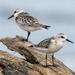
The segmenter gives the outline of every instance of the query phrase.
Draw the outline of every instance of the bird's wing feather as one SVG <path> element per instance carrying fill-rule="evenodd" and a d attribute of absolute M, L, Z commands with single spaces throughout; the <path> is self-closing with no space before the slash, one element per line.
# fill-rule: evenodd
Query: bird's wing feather
<path fill-rule="evenodd" d="M 33 26 L 37 27 L 38 25 L 41 26 L 41 25 L 36 18 L 29 14 L 30 13 L 23 13 L 25 12 L 21 13 L 16 17 L 16 21 L 17 23 L 21 23 L 22 25 L 26 25 Z"/>
<path fill-rule="evenodd" d="M 48 48 L 51 42 L 51 39 L 54 39 L 54 37 L 50 37 L 52 38 L 48 38 L 40 42 L 39 44 L 35 45 L 37 47 Z"/>

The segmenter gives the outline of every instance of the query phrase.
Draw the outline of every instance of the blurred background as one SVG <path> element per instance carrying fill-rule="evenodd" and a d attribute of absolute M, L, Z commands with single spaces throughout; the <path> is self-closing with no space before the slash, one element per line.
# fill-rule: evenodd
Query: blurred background
<path fill-rule="evenodd" d="M 7 18 L 12 15 L 15 9 L 20 8 L 27 12 L 28 12 L 34 16 L 38 19 L 40 23 L 47 25 L 49 25 L 52 27 L 48 30 L 42 30 L 33 32 L 30 36 L 29 40 L 36 44 L 40 42 L 42 40 L 46 38 L 48 38 L 52 36 L 56 36 L 59 33 L 63 33 L 67 35 L 68 39 L 69 39 L 74 42 L 75 42 L 75 0 L 0 0 L 0 40 L 1 38 L 10 37 L 16 37 L 14 36 L 19 35 L 25 37 L 27 36 L 27 32 L 25 31 L 24 31 L 18 27 L 14 20 L 14 18 L 13 18 L 9 20 Z M 61 61 L 68 67 L 72 70 L 75 71 L 75 44 L 72 44 L 68 42 L 67 43 L 66 41 L 64 46 L 59 52 L 55 53 L 55 57 Z M 12 54 L 15 52 L 8 50 L 6 46 L 0 42 L 0 50 L 3 50 L 8 52 Z M 13 55 L 23 58 L 20 54 L 16 53 Z"/>

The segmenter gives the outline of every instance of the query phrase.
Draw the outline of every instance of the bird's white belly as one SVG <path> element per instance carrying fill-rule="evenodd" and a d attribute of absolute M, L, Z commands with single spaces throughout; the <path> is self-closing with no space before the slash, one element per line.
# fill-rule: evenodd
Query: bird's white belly
<path fill-rule="evenodd" d="M 43 29 L 40 27 L 36 27 L 32 26 L 32 27 L 28 25 L 29 26 L 25 25 L 27 26 L 19 24 L 17 25 L 22 29 L 26 31 L 35 31 Z"/>
<path fill-rule="evenodd" d="M 63 44 L 61 43 L 57 44 L 58 45 L 54 44 L 53 44 L 49 46 L 48 53 L 54 53 L 60 50 L 63 46 Z"/>
<path fill-rule="evenodd" d="M 47 48 L 37 47 L 33 47 L 33 49 L 43 52 L 49 54 L 50 53 L 54 53 L 58 51 L 63 47 L 63 43 L 58 43 L 57 45 L 55 44 L 49 44 L 51 45 Z"/>
<path fill-rule="evenodd" d="M 34 27 L 26 26 L 25 27 L 21 27 L 23 30 L 28 31 L 34 31 L 41 30 L 41 28 Z"/>

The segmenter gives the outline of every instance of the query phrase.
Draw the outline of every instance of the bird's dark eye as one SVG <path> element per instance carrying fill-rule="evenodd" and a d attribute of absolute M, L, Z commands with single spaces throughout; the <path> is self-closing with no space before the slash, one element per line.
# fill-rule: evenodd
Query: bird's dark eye
<path fill-rule="evenodd" d="M 16 13 L 16 11 L 13 12 Z"/>
<path fill-rule="evenodd" d="M 61 38 L 64 38 L 64 36 L 61 36 Z"/>

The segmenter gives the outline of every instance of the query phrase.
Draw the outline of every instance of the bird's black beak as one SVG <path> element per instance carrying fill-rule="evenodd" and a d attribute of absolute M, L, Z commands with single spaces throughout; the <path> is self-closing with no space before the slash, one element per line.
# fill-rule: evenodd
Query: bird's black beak
<path fill-rule="evenodd" d="M 74 43 L 68 39 L 65 40 L 71 43 Z"/>
<path fill-rule="evenodd" d="M 15 16 L 13 15 L 8 18 L 9 19 Z"/>

